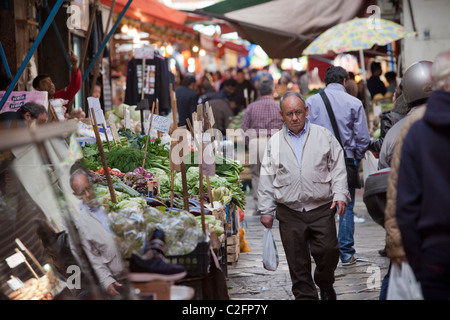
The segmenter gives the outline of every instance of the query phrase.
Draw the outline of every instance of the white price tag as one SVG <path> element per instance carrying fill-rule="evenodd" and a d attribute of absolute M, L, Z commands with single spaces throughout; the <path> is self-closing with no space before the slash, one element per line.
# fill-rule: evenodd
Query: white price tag
<path fill-rule="evenodd" d="M 125 125 L 127 129 L 130 129 L 131 127 L 131 114 L 129 110 L 127 108 L 125 111 Z"/>
<path fill-rule="evenodd" d="M 100 102 L 98 98 L 90 97 L 88 97 L 89 113 L 92 122 L 94 125 L 94 119 L 93 121 L 92 113 L 94 113 L 96 121 L 98 126 L 100 126 L 104 123 L 106 127 L 106 122 L 105 120 L 103 111 L 101 107 Z"/>
<path fill-rule="evenodd" d="M 157 115 L 153 115 L 152 126 L 153 129 L 164 132 L 168 132 L 170 128 L 170 120 L 166 117 Z M 151 118 L 149 116 L 149 124 L 150 122 Z"/>
<path fill-rule="evenodd" d="M 12 289 L 11 290 L 15 291 L 23 287 L 24 285 L 24 284 L 19 278 L 15 277 L 13 277 L 13 278 L 7 281 L 8 286 Z"/>
<path fill-rule="evenodd" d="M 145 46 L 147 47 L 137 48 L 135 50 L 135 59 L 154 59 L 154 47 L 152 46 Z"/>
<path fill-rule="evenodd" d="M 14 268 L 20 264 L 24 262 L 25 262 L 25 258 L 22 253 L 18 252 L 5 259 L 8 265 L 11 269 Z"/>

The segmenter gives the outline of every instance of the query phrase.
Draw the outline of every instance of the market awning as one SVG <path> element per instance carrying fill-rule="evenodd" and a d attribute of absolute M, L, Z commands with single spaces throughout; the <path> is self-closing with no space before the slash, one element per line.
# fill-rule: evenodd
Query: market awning
<path fill-rule="evenodd" d="M 213 18 L 222 19 L 230 23 L 241 37 L 261 46 L 270 58 L 293 58 L 301 56 L 302 51 L 320 34 L 330 27 L 358 16 L 365 16 L 367 8 L 375 0 L 323 0 L 319 1 L 309 0 L 227 0 L 192 12 Z"/>
<path fill-rule="evenodd" d="M 156 25 L 165 26 L 193 32 L 192 28 L 185 25 L 185 22 L 188 14 L 184 12 L 170 8 L 156 0 L 133 0 L 130 6 L 126 12 L 124 17 L 137 20 L 143 23 L 150 23 Z M 129 0 L 116 0 L 114 6 L 114 12 L 118 13 L 122 11 L 128 1 Z M 110 0 L 100 0 L 101 3 L 111 8 L 114 1 Z"/>

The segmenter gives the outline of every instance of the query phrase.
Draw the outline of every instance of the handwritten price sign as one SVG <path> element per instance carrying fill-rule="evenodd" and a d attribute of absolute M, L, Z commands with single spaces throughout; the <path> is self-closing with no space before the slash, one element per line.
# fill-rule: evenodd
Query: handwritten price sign
<path fill-rule="evenodd" d="M 170 127 L 170 123 L 169 118 L 157 115 L 153 115 L 152 126 L 153 129 L 164 132 L 168 132 Z M 150 116 L 149 118 L 149 123 L 150 121 Z"/>
<path fill-rule="evenodd" d="M 89 109 L 89 114 L 91 118 L 92 123 L 94 123 L 92 115 L 94 112 L 97 124 L 98 125 L 105 124 L 106 127 L 106 122 L 104 116 L 103 111 L 101 108 L 100 102 L 98 98 L 90 97 L 87 98 L 88 101 Z"/>

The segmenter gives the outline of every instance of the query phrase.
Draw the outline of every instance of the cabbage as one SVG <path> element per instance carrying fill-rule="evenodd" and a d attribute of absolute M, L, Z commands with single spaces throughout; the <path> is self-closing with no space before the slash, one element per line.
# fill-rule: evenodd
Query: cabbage
<path fill-rule="evenodd" d="M 138 210 L 136 211 L 139 211 L 139 209 L 144 208 L 147 204 L 144 198 L 140 197 L 131 197 L 131 198 L 120 201 L 117 205 L 118 210 L 122 209 L 133 208 L 137 207 Z"/>
<path fill-rule="evenodd" d="M 116 106 L 114 110 L 116 111 L 114 111 L 116 115 L 117 116 L 121 119 L 125 118 L 124 117 L 124 106 L 128 111 L 129 107 L 129 106 L 125 104 L 121 104 L 117 106 Z"/>
<path fill-rule="evenodd" d="M 145 178 L 149 179 L 153 179 L 154 177 L 153 173 L 151 171 L 147 171 L 143 168 L 141 167 L 137 167 L 133 172 L 133 173 L 144 176 Z"/>
<path fill-rule="evenodd" d="M 141 120 L 140 110 L 136 110 L 137 105 L 131 105 L 133 106 L 129 106 L 130 113 L 131 119 L 135 121 L 140 122 Z"/>
<path fill-rule="evenodd" d="M 94 190 L 95 194 L 97 198 L 102 198 L 106 195 L 109 195 L 109 190 L 108 188 L 100 187 L 95 187 Z"/>
<path fill-rule="evenodd" d="M 120 118 L 116 115 L 113 113 L 109 114 L 106 118 L 110 123 L 116 123 L 120 121 Z"/>
<path fill-rule="evenodd" d="M 169 176 L 163 169 L 154 167 L 154 168 L 149 169 L 149 170 L 155 177 L 159 179 L 160 191 L 161 195 L 170 193 L 170 189 L 171 181 Z"/>

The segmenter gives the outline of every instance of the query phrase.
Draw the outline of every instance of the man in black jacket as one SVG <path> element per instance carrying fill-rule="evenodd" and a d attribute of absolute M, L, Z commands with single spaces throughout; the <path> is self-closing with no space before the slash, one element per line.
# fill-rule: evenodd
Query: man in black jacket
<path fill-rule="evenodd" d="M 195 85 L 196 81 L 194 76 L 188 74 L 182 81 L 180 86 L 177 88 L 175 90 L 177 102 L 178 116 L 178 127 L 185 126 L 187 127 L 187 123 L 186 119 L 188 119 L 192 122 L 192 113 L 196 111 L 197 107 L 198 99 L 198 95 L 195 90 Z"/>
<path fill-rule="evenodd" d="M 450 144 L 450 50 L 437 56 L 431 69 L 434 91 L 428 99 L 425 113 L 422 119 L 413 124 L 404 139 L 401 151 L 401 159 L 398 176 L 397 192 L 396 215 L 407 259 L 422 287 L 424 299 L 441 300 L 450 300 L 450 219 L 448 190 L 450 190 L 450 152 L 448 148 Z"/>

